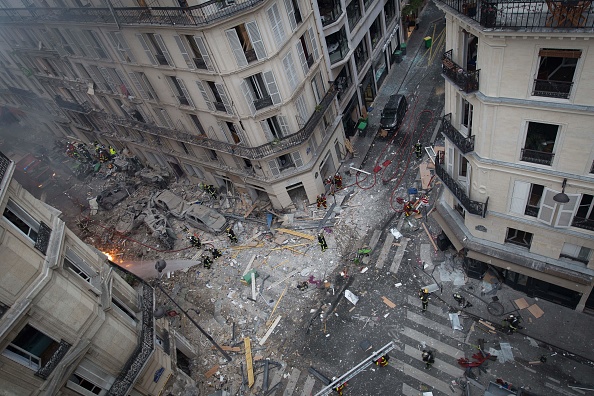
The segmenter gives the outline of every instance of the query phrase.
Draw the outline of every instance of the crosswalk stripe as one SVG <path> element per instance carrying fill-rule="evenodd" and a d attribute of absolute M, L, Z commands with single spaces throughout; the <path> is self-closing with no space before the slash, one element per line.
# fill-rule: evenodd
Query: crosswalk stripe
<path fill-rule="evenodd" d="M 425 263 L 426 266 L 431 267 L 433 266 L 433 263 L 431 255 L 431 245 L 429 244 L 421 244 L 420 247 L 420 257 L 421 263 Z"/>
<path fill-rule="evenodd" d="M 301 372 L 298 368 L 293 368 L 290 375 L 288 383 L 283 393 L 283 396 L 292 396 L 292 395 L 294 391 Z"/>
<path fill-rule="evenodd" d="M 308 376 L 304 385 L 303 386 L 303 390 L 301 394 L 301 396 L 310 396 L 313 388 L 315 384 L 315 379 L 313 376 L 309 375 Z"/>
<path fill-rule="evenodd" d="M 441 334 L 447 336 L 456 340 L 459 342 L 464 342 L 465 335 L 462 332 L 455 330 L 448 326 L 445 326 L 430 319 L 422 315 L 420 315 L 409 310 L 407 310 L 407 319 L 427 328 L 437 331 Z"/>
<path fill-rule="evenodd" d="M 408 327 L 404 327 L 400 334 L 404 335 L 418 342 L 424 342 L 432 349 L 450 356 L 456 359 L 464 356 L 464 352 L 456 348 L 449 346 L 449 345 L 437 340 L 417 331 Z"/>
<path fill-rule="evenodd" d="M 420 313 L 422 306 L 420 298 L 409 295 L 407 295 L 407 300 L 408 304 L 418 307 Z M 427 310 L 431 313 L 436 314 L 434 315 L 444 316 L 444 313 L 442 308 L 433 304 L 429 304 Z"/>
<path fill-rule="evenodd" d="M 373 250 L 377 244 L 381 235 L 382 231 L 380 230 L 374 230 L 374 231 L 370 240 L 369 247 Z"/>
<path fill-rule="evenodd" d="M 412 387 L 405 383 L 403 383 L 402 386 L 402 395 L 405 396 L 419 396 L 420 392 L 416 389 Z"/>
<path fill-rule="evenodd" d="M 409 240 L 408 238 L 402 238 L 399 246 L 393 260 L 390 270 L 393 273 L 397 273 L 406 250 L 407 245 Z"/>
<path fill-rule="evenodd" d="M 571 392 L 569 392 L 560 387 L 554 385 L 547 382 L 545 385 L 546 387 L 554 390 L 560 394 L 561 394 L 568 396 L 575 396 L 575 394 Z"/>
<path fill-rule="evenodd" d="M 385 241 L 382 248 L 379 256 L 376 263 L 376 267 L 381 269 L 383 267 L 388 255 L 391 248 L 394 237 L 391 233 L 388 233 Z"/>
<path fill-rule="evenodd" d="M 433 367 L 452 376 L 456 378 L 463 376 L 464 370 L 458 367 L 449 364 L 440 359 L 436 358 Z M 409 345 L 405 344 L 404 351 L 405 354 L 414 358 L 417 360 L 422 362 L 421 351 Z"/>
<path fill-rule="evenodd" d="M 454 394 L 450 388 L 449 384 L 436 378 L 429 374 L 430 370 L 420 370 L 397 359 L 391 359 L 391 364 L 393 360 L 395 360 L 396 364 L 389 366 L 404 373 L 404 374 L 416 379 L 433 388 L 439 391 L 449 395 Z"/>

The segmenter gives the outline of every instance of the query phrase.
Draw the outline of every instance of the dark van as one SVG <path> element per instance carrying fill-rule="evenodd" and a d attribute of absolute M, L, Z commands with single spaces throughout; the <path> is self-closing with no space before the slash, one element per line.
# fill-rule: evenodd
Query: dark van
<path fill-rule="evenodd" d="M 391 95 L 388 101 L 381 114 L 380 127 L 385 130 L 391 133 L 395 132 L 401 124 L 404 118 L 408 108 L 406 97 L 403 95 L 395 94 Z"/>

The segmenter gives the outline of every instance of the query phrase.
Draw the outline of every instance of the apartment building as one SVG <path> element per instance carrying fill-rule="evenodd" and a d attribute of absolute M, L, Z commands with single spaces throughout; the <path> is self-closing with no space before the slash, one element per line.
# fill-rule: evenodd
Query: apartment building
<path fill-rule="evenodd" d="M 444 151 L 437 155 L 436 173 L 446 187 L 434 215 L 456 248 L 464 253 L 466 269 L 470 276 L 481 276 L 489 266 L 497 272 L 503 282 L 534 297 L 542 298 L 579 310 L 594 309 L 593 277 L 594 273 L 594 122 L 594 58 L 592 40 L 594 36 L 594 14 L 589 2 L 564 3 L 529 0 L 520 3 L 492 1 L 487 2 L 440 0 L 436 3 L 446 14 L 447 52 L 443 54 L 443 74 L 445 78 L 445 114 L 440 129 L 446 139 Z"/>
<path fill-rule="evenodd" d="M 0 395 L 160 395 L 168 380 L 176 370 L 176 359 L 183 357 L 194 357 L 193 350 L 186 340 L 174 331 L 170 332 L 166 321 L 153 319 L 155 300 L 153 288 L 145 282 L 123 271 L 108 261 L 105 255 L 79 240 L 59 217 L 60 212 L 36 199 L 12 178 L 15 164 L 0 152 L 0 205 L 3 215 L 0 221 L 0 268 L 2 272 L 0 279 Z"/>

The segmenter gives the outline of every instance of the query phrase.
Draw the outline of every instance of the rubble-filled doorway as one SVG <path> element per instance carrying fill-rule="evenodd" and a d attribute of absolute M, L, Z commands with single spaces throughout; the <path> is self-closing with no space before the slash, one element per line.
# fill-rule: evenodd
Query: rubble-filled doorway
<path fill-rule="evenodd" d="M 298 182 L 298 183 L 287 186 L 286 189 L 287 193 L 297 209 L 303 210 L 304 203 L 308 204 L 308 199 L 307 194 L 302 182 Z"/>
<path fill-rule="evenodd" d="M 179 164 L 172 162 L 168 162 L 171 167 L 174 171 L 177 177 L 182 177 L 186 174 L 185 173 L 182 169 Z"/>
<path fill-rule="evenodd" d="M 191 376 L 190 365 L 190 359 L 178 349 L 176 347 L 176 359 L 177 367 L 182 371 L 189 376 Z"/>

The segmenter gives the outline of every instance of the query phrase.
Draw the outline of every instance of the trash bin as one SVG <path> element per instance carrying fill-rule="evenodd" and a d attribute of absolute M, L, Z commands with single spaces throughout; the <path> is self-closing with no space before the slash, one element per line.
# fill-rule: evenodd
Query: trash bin
<path fill-rule="evenodd" d="M 402 60 L 402 51 L 399 50 L 395 50 L 393 54 L 394 58 L 394 62 L 396 63 L 400 63 Z"/>
<path fill-rule="evenodd" d="M 402 51 L 402 55 L 406 55 L 406 51 L 407 45 L 406 43 L 401 43 L 400 46 L 400 50 Z"/>
<path fill-rule="evenodd" d="M 432 42 L 432 37 L 430 36 L 428 36 L 424 38 L 425 47 L 428 49 L 431 48 Z"/>

